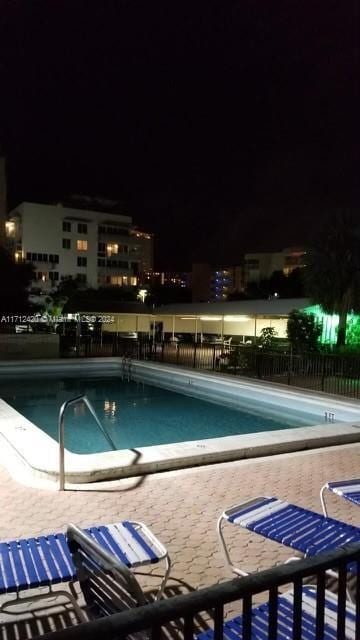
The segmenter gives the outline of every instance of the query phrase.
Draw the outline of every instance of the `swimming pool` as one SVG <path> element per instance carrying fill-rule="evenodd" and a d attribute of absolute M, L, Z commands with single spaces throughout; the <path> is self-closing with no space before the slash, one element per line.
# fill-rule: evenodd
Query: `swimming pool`
<path fill-rule="evenodd" d="M 67 400 L 85 394 L 91 402 L 99 418 L 119 450 L 156 445 L 184 442 L 235 435 L 272 431 L 317 424 L 320 415 L 274 407 L 266 403 L 261 404 L 246 397 L 238 408 L 232 408 L 139 382 L 122 380 L 119 375 L 108 377 L 97 376 L 82 379 L 60 375 L 56 377 L 47 378 L 7 380 L 1 383 L 1 395 L 4 400 L 55 440 L 58 441 L 58 417 L 60 405 Z M 68 407 L 65 424 L 65 445 L 68 450 L 80 454 L 97 453 L 112 450 L 84 404 Z"/>
<path fill-rule="evenodd" d="M 76 416 L 66 421 L 65 473 L 67 483 L 86 483 L 101 480 L 128 477 L 192 466 L 296 451 L 360 441 L 360 402 L 249 379 L 196 371 L 157 363 L 134 361 L 131 365 L 132 385 L 122 380 L 126 375 L 121 358 L 94 358 L 94 359 L 0 362 L 0 461 L 16 479 L 32 486 L 59 486 L 59 446 L 57 440 L 57 422 L 60 405 L 70 397 L 85 392 L 94 403 L 101 419 L 106 422 L 120 449 L 109 451 L 98 433 L 89 439 L 86 414 L 78 406 Z M 323 418 L 330 414 L 333 419 L 329 422 Z M 210 426 L 209 414 L 216 418 Z M 40 406 L 44 412 L 42 416 L 37 412 Z M 170 437 L 169 420 L 173 423 Z M 185 416 L 180 425 L 178 416 Z M 252 431 L 247 430 L 250 422 Z"/>

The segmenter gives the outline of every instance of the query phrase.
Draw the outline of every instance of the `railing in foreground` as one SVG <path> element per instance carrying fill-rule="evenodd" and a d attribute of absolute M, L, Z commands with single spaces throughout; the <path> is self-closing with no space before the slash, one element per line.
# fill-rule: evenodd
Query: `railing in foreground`
<path fill-rule="evenodd" d="M 124 639 L 135 632 L 147 631 L 153 640 L 158 640 L 164 630 L 164 636 L 193 640 L 196 634 L 204 630 L 204 625 L 199 628 L 199 615 L 211 611 L 213 620 L 205 627 L 214 629 L 214 640 L 223 640 L 224 605 L 238 601 L 237 613 L 243 615 L 243 628 L 241 640 L 251 640 L 253 632 L 251 610 L 253 606 L 253 596 L 263 594 L 262 601 L 269 601 L 268 630 L 264 629 L 263 637 L 272 640 L 277 640 L 277 599 L 280 587 L 290 585 L 294 593 L 294 604 L 292 618 L 293 633 L 287 637 L 293 640 L 301 640 L 306 637 L 323 640 L 326 626 L 324 607 L 326 573 L 330 568 L 338 573 L 337 590 L 337 605 L 334 613 L 337 627 L 335 631 L 337 640 L 343 640 L 348 637 L 360 639 L 360 544 L 356 543 L 313 558 L 290 563 L 184 595 L 174 597 L 74 627 L 43 636 L 43 640 L 92 640 L 96 638 L 103 638 L 107 640 Z M 311 576 L 311 584 L 317 584 L 316 599 L 316 627 L 311 634 L 305 630 L 302 599 L 302 586 Z M 351 635 L 345 634 L 345 617 L 347 578 L 346 568 L 349 563 L 355 563 L 357 570 L 357 577 L 353 586 L 356 605 L 354 627 Z M 170 624 L 176 622 L 176 627 Z"/>

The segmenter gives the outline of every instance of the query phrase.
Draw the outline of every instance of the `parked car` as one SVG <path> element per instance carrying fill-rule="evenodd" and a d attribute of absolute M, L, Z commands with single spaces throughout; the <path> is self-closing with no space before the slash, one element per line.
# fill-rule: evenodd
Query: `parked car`
<path fill-rule="evenodd" d="M 29 324 L 16 324 L 15 327 L 15 333 L 33 333 L 33 329 L 31 325 Z"/>

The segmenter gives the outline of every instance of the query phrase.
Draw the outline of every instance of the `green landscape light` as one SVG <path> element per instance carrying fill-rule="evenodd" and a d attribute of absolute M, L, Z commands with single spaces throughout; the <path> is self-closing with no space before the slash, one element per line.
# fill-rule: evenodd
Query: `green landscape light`
<path fill-rule="evenodd" d="M 317 321 L 322 324 L 322 332 L 320 339 L 321 344 L 336 344 L 337 338 L 337 330 L 339 322 L 339 318 L 338 314 L 328 314 L 323 311 L 320 305 L 313 305 L 303 309 L 303 313 L 314 315 Z M 357 345 L 360 347 L 360 315 L 352 312 L 348 312 L 347 319 L 346 344 L 354 346 Z"/>

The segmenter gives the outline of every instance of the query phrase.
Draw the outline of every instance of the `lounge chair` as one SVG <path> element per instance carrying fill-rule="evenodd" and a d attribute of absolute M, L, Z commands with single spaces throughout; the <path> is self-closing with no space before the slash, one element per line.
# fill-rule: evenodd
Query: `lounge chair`
<path fill-rule="evenodd" d="M 311 557 L 323 552 L 331 550 L 348 543 L 360 541 L 360 528 L 324 516 L 273 497 L 256 497 L 225 510 L 218 520 L 217 528 L 220 541 L 227 562 L 234 573 L 241 576 L 248 575 L 245 571 L 233 565 L 223 535 L 222 526 L 225 521 L 245 528 L 269 539 L 278 542 L 299 552 L 305 557 Z M 355 565 L 348 567 L 351 572 L 355 573 Z M 288 561 L 300 558 L 292 556 Z"/>
<path fill-rule="evenodd" d="M 301 639 L 306 640 L 318 640 L 316 625 L 316 588 L 308 586 L 302 588 L 302 632 Z M 294 638 L 293 631 L 294 599 L 293 590 L 278 596 L 277 617 L 277 640 Z M 269 609 L 269 602 L 251 609 L 251 640 L 264 640 L 268 639 Z M 325 591 L 324 614 L 325 622 L 323 640 L 337 640 L 337 598 L 330 591 Z M 243 616 L 241 615 L 226 622 L 223 626 L 223 639 L 228 640 L 242 640 L 244 632 Z M 345 617 L 345 640 L 356 640 L 356 609 L 352 603 L 347 602 Z M 214 640 L 214 630 L 208 630 L 197 636 L 197 640 Z"/>
<path fill-rule="evenodd" d="M 76 596 L 72 584 L 76 577 L 76 570 L 69 550 L 67 537 L 63 532 L 49 535 L 29 538 L 0 543 L 0 595 L 14 593 L 17 597 L 6 600 L 0 607 L 0 611 L 5 611 L 10 606 L 21 603 L 30 602 L 52 596 L 63 596 L 77 608 Z M 157 593 L 158 599 L 162 595 L 170 570 L 170 560 L 167 550 L 147 527 L 143 523 L 131 521 L 124 521 L 119 523 L 92 527 L 85 529 L 87 534 L 108 552 L 114 554 L 128 569 L 134 569 L 162 561 L 165 561 L 165 572 Z M 48 591 L 44 593 L 22 597 L 22 592 L 38 587 L 47 587 Z M 52 586 L 61 583 L 70 583 L 70 591 L 53 590 Z"/>
<path fill-rule="evenodd" d="M 145 596 L 139 583 L 134 575 L 118 556 L 115 556 L 113 552 L 99 544 L 96 538 L 89 536 L 87 531 L 83 531 L 71 523 L 67 530 L 67 537 L 70 551 L 86 606 L 86 616 L 87 620 L 95 619 L 99 617 L 106 616 L 131 608 L 147 604 Z M 84 610 L 81 614 L 84 618 Z"/>
<path fill-rule="evenodd" d="M 320 499 L 323 510 L 325 517 L 329 516 L 328 515 L 325 499 L 325 491 L 327 490 L 335 494 L 348 500 L 354 504 L 360 506 L 360 478 L 354 478 L 354 479 L 342 481 L 332 482 L 327 482 L 322 488 L 320 492 Z"/>
<path fill-rule="evenodd" d="M 135 607 L 148 604 L 140 586 L 135 577 L 117 558 L 107 552 L 75 526 L 70 525 L 68 529 L 69 546 L 73 556 L 74 563 L 77 567 L 80 586 L 86 603 L 86 611 L 90 620 L 120 612 Z M 302 606 L 301 610 L 302 638 L 308 640 L 316 640 L 318 612 L 317 607 L 316 588 L 306 585 L 302 590 Z M 277 597 L 277 639 L 293 637 L 294 597 L 292 590 Z M 269 611 L 269 602 L 251 609 L 251 639 L 263 640 L 268 637 Z M 324 640 L 337 638 L 337 597 L 325 590 L 324 605 Z M 243 636 L 243 616 L 239 616 L 223 624 L 223 632 L 225 640 L 240 640 Z M 355 640 L 356 610 L 354 605 L 347 602 L 345 612 L 345 640 Z M 213 640 L 214 630 L 208 630 L 198 635 L 196 640 Z M 140 632 L 137 637 L 147 635 Z M 118 637 L 123 637 L 121 631 Z"/>

